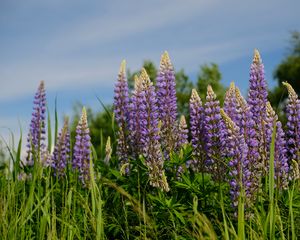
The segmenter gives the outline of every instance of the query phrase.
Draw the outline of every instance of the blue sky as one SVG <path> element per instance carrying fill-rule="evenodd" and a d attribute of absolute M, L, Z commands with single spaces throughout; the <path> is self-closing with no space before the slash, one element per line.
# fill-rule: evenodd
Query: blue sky
<path fill-rule="evenodd" d="M 45 81 L 49 106 L 52 111 L 55 97 L 57 95 L 60 118 L 65 114 L 71 114 L 73 104 L 78 101 L 96 110 L 100 109 L 96 94 L 106 103 L 112 102 L 113 88 L 121 61 L 126 58 L 128 67 L 133 71 L 140 69 L 144 59 L 151 59 L 158 65 L 162 52 L 167 50 L 176 69 L 184 68 L 187 74 L 194 80 L 201 64 L 213 62 L 218 64 L 223 76 L 223 82 L 227 87 L 232 80 L 246 93 L 248 82 L 249 70 L 254 48 L 258 48 L 264 63 L 269 87 L 276 85 L 272 78 L 272 73 L 275 67 L 287 53 L 290 30 L 300 30 L 300 1 L 260 1 L 256 0 L 248 1 L 229 0 L 185 1 L 180 0 L 164 1 L 80 1 L 74 0 L 70 1 L 54 0 L 49 1 L 31 0 L 22 1 L 0 0 L 0 106 L 1 110 L 0 121 L 0 134 L 5 137 L 8 133 L 6 127 L 11 129 L 18 136 L 19 121 L 25 135 L 27 131 L 32 110 L 32 100 L 40 80 Z"/>

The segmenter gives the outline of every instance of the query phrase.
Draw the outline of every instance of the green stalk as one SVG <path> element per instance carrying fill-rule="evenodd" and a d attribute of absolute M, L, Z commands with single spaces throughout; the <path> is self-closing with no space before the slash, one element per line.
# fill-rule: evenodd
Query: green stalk
<path fill-rule="evenodd" d="M 55 97 L 55 127 L 54 138 L 54 142 L 55 146 L 57 142 L 58 130 L 58 120 L 57 105 L 57 97 Z"/>
<path fill-rule="evenodd" d="M 288 191 L 289 201 L 289 213 L 291 229 L 292 236 L 292 240 L 296 240 L 295 227 L 294 222 L 293 205 L 293 201 L 295 185 L 295 180 L 294 180 L 292 185 L 292 189 Z"/>
<path fill-rule="evenodd" d="M 48 132 L 48 149 L 49 153 L 51 152 L 52 144 L 52 140 L 51 125 L 51 121 L 50 112 L 48 106 L 47 107 L 47 116 Z"/>
<path fill-rule="evenodd" d="M 276 123 L 274 123 L 274 127 L 272 135 L 272 139 L 270 149 L 270 154 L 269 173 L 269 212 L 270 216 L 269 223 L 270 239 L 275 239 L 275 216 L 274 197 L 274 156 L 275 148 L 276 128 Z"/>
<path fill-rule="evenodd" d="M 240 240 L 245 239 L 245 226 L 244 209 L 244 190 L 241 186 L 240 197 L 239 195 L 238 210 L 238 237 Z"/>
<path fill-rule="evenodd" d="M 16 160 L 13 167 L 13 177 L 14 181 L 16 181 L 18 177 L 18 175 L 20 171 L 21 154 L 22 146 L 22 130 L 20 127 L 20 138 L 18 144 L 16 156 Z"/>
<path fill-rule="evenodd" d="M 227 223 L 225 210 L 224 207 L 223 195 L 220 184 L 219 187 L 220 197 L 221 207 L 222 213 L 224 224 L 225 234 L 225 238 L 226 240 L 230 240 L 229 235 L 228 227 Z"/>

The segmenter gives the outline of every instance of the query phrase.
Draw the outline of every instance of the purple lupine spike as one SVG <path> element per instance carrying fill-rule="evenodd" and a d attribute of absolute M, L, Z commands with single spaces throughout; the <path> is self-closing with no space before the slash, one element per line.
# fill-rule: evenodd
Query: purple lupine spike
<path fill-rule="evenodd" d="M 179 149 L 183 146 L 188 143 L 188 132 L 187 125 L 184 115 L 182 115 L 180 119 L 179 125 L 178 128 L 178 136 L 177 145 Z"/>
<path fill-rule="evenodd" d="M 264 70 L 264 66 L 261 60 L 260 54 L 259 54 L 258 50 L 255 50 L 254 55 L 253 61 L 251 65 L 250 76 L 250 83 L 248 97 L 248 104 L 250 107 L 251 111 L 253 114 L 253 118 L 255 122 L 261 124 L 265 120 L 266 116 L 267 93 L 267 86 L 265 78 Z"/>
<path fill-rule="evenodd" d="M 291 161 L 294 160 L 298 163 L 298 169 L 300 166 L 300 101 L 298 98 L 298 96 L 290 84 L 286 82 L 283 82 L 283 85 L 287 88 L 288 92 L 288 102 L 286 107 L 287 123 L 286 140 L 287 138 L 287 150 L 288 158 L 291 166 Z M 295 173 L 295 170 L 291 171 Z"/>
<path fill-rule="evenodd" d="M 268 154 L 270 154 L 270 147 L 272 139 L 272 135 L 274 130 L 274 124 L 276 123 L 275 149 L 274 156 L 275 179 L 276 186 L 281 189 L 286 189 L 288 186 L 288 177 L 289 169 L 287 157 L 287 154 L 285 138 L 281 123 L 278 119 L 278 117 L 271 105 L 269 101 L 267 104 L 267 115 L 266 130 L 266 134 L 268 146 Z"/>
<path fill-rule="evenodd" d="M 79 173 L 79 178 L 82 182 L 84 186 L 88 185 L 88 181 L 90 180 L 90 164 L 91 158 L 90 160 L 91 148 L 90 150 L 91 145 L 88 125 L 87 121 L 87 117 L 86 110 L 84 107 L 82 110 L 82 114 L 79 122 L 76 128 L 76 132 L 75 143 L 73 153 L 73 159 L 72 163 L 73 169 L 77 169 Z"/>
<path fill-rule="evenodd" d="M 67 165 L 70 157 L 70 135 L 68 125 L 68 118 L 66 118 L 64 122 L 64 125 L 62 129 L 57 138 L 57 143 L 54 148 L 54 150 L 52 156 L 52 167 L 54 171 L 54 175 L 60 178 L 65 176 L 66 170 Z"/>
<path fill-rule="evenodd" d="M 46 146 L 45 143 L 45 136 L 46 132 L 45 129 L 46 99 L 46 95 L 45 90 L 44 81 L 41 81 L 37 91 L 34 98 L 33 104 L 34 104 L 31 122 L 30 124 L 30 128 L 27 139 L 27 148 L 28 148 L 27 152 L 26 165 L 33 165 L 35 160 L 37 161 L 41 161 L 42 155 L 45 151 Z"/>
<path fill-rule="evenodd" d="M 247 160 L 248 148 L 243 135 L 240 134 L 240 130 L 238 126 L 233 122 L 223 109 L 221 109 L 220 112 L 223 119 L 226 127 L 223 131 L 227 131 L 225 132 L 226 138 L 222 139 L 223 143 L 223 151 L 222 156 L 229 159 L 228 168 L 229 166 L 229 177 L 230 191 L 232 202 L 234 207 L 238 207 L 238 201 L 242 188 L 246 192 L 251 186 L 251 173 L 249 169 L 249 161 Z"/>
<path fill-rule="evenodd" d="M 258 132 L 255 129 L 255 123 L 253 119 L 253 115 L 246 101 L 241 94 L 239 88 L 235 87 L 235 90 L 237 102 L 237 110 L 236 121 L 237 125 L 240 129 L 240 133 L 243 135 L 248 148 L 248 152 L 247 159 L 249 162 L 249 169 L 251 173 L 251 188 L 246 189 L 246 197 L 250 202 L 254 202 L 256 198 L 258 190 L 259 190 L 261 174 L 262 165 L 260 161 L 258 148 L 259 148 Z"/>
<path fill-rule="evenodd" d="M 175 79 L 175 74 L 174 69 L 167 52 L 164 52 L 161 58 L 160 64 L 160 68 L 157 77 L 156 89 L 157 95 L 158 109 L 159 119 L 161 120 L 162 124 L 161 132 L 162 138 L 161 137 L 162 144 L 166 153 L 167 159 L 169 154 L 173 150 L 175 150 L 177 136 L 176 136 L 178 129 L 176 124 L 177 112 L 176 84 Z"/>
<path fill-rule="evenodd" d="M 140 95 L 144 96 L 141 102 L 140 111 L 136 113 L 139 118 L 141 130 L 141 137 L 140 141 L 143 146 L 143 156 L 144 156 L 149 170 L 149 174 L 150 184 L 155 187 L 161 188 L 165 191 L 169 191 L 169 187 L 165 175 L 163 165 L 163 157 L 161 152 L 160 137 L 158 114 L 157 102 L 155 90 L 153 85 L 145 69 L 142 69 L 140 76 L 139 75 L 140 82 L 138 82 L 141 86 L 142 94 Z"/>
<path fill-rule="evenodd" d="M 135 75 L 134 78 L 135 84 L 133 93 L 131 98 L 129 116 L 129 127 L 130 141 L 132 150 L 132 154 L 135 158 L 139 156 L 139 155 L 143 153 L 143 145 L 140 140 L 142 136 L 142 125 L 144 125 L 146 121 L 144 114 L 145 110 L 144 102 L 146 101 L 145 96 L 145 92 L 143 91 L 141 79 Z"/>
<path fill-rule="evenodd" d="M 246 138 L 247 129 L 253 129 L 253 133 L 256 133 L 255 128 L 254 130 L 255 123 L 252 117 L 253 115 L 249 106 L 247 103 L 247 102 L 241 94 L 241 93 L 238 87 L 235 86 L 234 90 L 235 90 L 236 105 L 236 109 L 235 122 L 240 129 L 242 135 L 243 134 Z"/>
<path fill-rule="evenodd" d="M 126 75 L 126 63 L 124 59 L 121 64 L 117 82 L 115 86 L 114 93 L 115 93 L 114 98 L 114 111 L 116 122 L 119 128 L 117 133 L 118 137 L 117 151 L 117 155 L 120 161 L 121 166 L 127 162 L 128 162 L 129 150 L 129 128 L 128 124 L 129 120 L 129 102 L 128 85 Z"/>
<path fill-rule="evenodd" d="M 286 189 L 288 188 L 289 180 L 289 176 L 290 168 L 288 163 L 287 152 L 285 136 L 285 134 L 282 128 L 282 125 L 280 121 L 277 121 L 276 124 L 277 131 L 276 136 L 275 152 L 275 156 L 278 156 L 278 161 L 275 162 L 275 177 L 277 182 L 277 186 L 282 189 Z"/>
<path fill-rule="evenodd" d="M 235 90 L 235 86 L 234 82 L 231 82 L 230 86 L 225 95 L 224 103 L 223 108 L 226 114 L 237 124 L 238 118 L 239 117 L 238 115 L 237 102 Z"/>
<path fill-rule="evenodd" d="M 267 90 L 267 86 L 265 78 L 264 70 L 264 66 L 262 63 L 260 55 L 257 49 L 256 51 L 255 49 L 253 61 L 251 65 L 250 76 L 250 83 L 248 95 L 248 104 L 253 115 L 253 119 L 255 123 L 255 127 L 259 137 L 259 150 L 260 162 L 262 162 L 263 168 L 263 174 L 266 175 L 266 169 L 268 157 L 266 153 L 267 149 L 267 146 L 265 132 L 266 131 L 265 126 L 266 114 L 267 94 L 268 96 Z"/>
<path fill-rule="evenodd" d="M 189 104 L 190 114 L 190 124 L 191 140 L 193 151 L 193 156 L 194 160 L 190 162 L 192 168 L 200 172 L 205 172 L 206 169 L 205 166 L 206 153 L 205 148 L 205 142 L 204 138 L 205 134 L 204 128 L 205 124 L 204 119 L 204 110 L 201 99 L 196 90 L 197 89 L 193 89 L 192 92 Z"/>
<path fill-rule="evenodd" d="M 210 85 L 207 88 L 207 92 L 206 101 L 204 109 L 205 113 L 205 123 L 206 143 L 207 163 L 209 171 L 213 177 L 216 181 L 221 182 L 224 178 L 226 170 L 226 163 L 224 163 L 221 156 L 222 148 L 222 143 L 221 141 L 223 130 L 225 126 L 220 114 L 220 104 L 216 97 L 216 95 Z"/>

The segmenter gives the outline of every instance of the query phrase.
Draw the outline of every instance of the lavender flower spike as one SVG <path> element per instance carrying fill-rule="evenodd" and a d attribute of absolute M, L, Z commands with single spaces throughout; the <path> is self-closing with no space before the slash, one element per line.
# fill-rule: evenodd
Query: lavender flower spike
<path fill-rule="evenodd" d="M 121 64 L 120 69 L 118 76 L 118 80 L 115 86 L 114 93 L 115 93 L 114 100 L 114 111 L 116 122 L 119 128 L 117 133 L 118 137 L 117 151 L 117 155 L 121 163 L 121 165 L 128 162 L 129 150 L 129 145 L 128 147 L 129 139 L 129 128 L 128 124 L 129 120 L 129 102 L 128 85 L 126 75 L 126 63 L 124 59 Z"/>
<path fill-rule="evenodd" d="M 235 86 L 234 82 L 231 82 L 230 86 L 225 95 L 224 104 L 223 108 L 225 112 L 236 124 L 239 119 L 238 118 L 237 100 L 236 97 Z"/>
<path fill-rule="evenodd" d="M 75 143 L 73 153 L 73 161 L 72 163 L 73 169 L 77 169 L 79 173 L 79 178 L 82 182 L 84 186 L 87 186 L 90 179 L 90 164 L 91 160 L 90 157 L 91 151 L 90 149 L 91 145 L 88 125 L 87 123 L 87 119 L 86 110 L 84 107 L 82 110 L 82 114 L 79 122 L 76 128 L 76 132 Z"/>
<path fill-rule="evenodd" d="M 287 88 L 288 92 L 288 102 L 286 107 L 287 123 L 287 133 L 286 131 L 287 144 L 288 158 L 291 165 L 291 160 L 295 160 L 298 164 L 298 168 L 300 165 L 300 101 L 298 98 L 298 96 L 290 84 L 286 82 L 281 83 Z"/>
<path fill-rule="evenodd" d="M 146 120 L 145 118 L 144 111 L 145 111 L 144 107 L 145 98 L 145 94 L 143 90 L 142 83 L 141 79 L 137 76 L 135 74 L 134 79 L 135 83 L 134 88 L 134 90 L 131 98 L 129 116 L 129 134 L 132 154 L 135 158 L 139 156 L 139 155 L 143 153 L 143 145 L 140 140 L 142 135 L 142 125 L 144 125 Z"/>
<path fill-rule="evenodd" d="M 194 160 L 192 162 L 192 168 L 201 172 L 205 172 L 205 163 L 206 155 L 205 146 L 205 142 L 204 138 L 205 134 L 204 125 L 205 127 L 204 116 L 204 110 L 201 99 L 196 90 L 197 89 L 193 89 L 192 92 L 189 105 L 190 113 L 190 123 L 191 141 L 193 149 L 193 156 Z"/>
<path fill-rule="evenodd" d="M 247 159 L 247 155 L 248 149 L 244 139 L 244 136 L 240 134 L 240 129 L 236 125 L 224 111 L 222 108 L 220 112 L 223 119 L 225 123 L 226 129 L 226 133 L 227 137 L 223 139 L 224 143 L 224 149 L 223 156 L 229 158 L 229 163 L 228 163 L 230 171 L 229 175 L 231 180 L 229 181 L 231 189 L 230 191 L 232 202 L 234 207 L 238 207 L 238 199 L 241 193 L 242 189 L 246 192 L 251 185 L 251 173 L 248 168 L 249 162 Z"/>
<path fill-rule="evenodd" d="M 266 115 L 267 93 L 267 86 L 265 78 L 264 70 L 264 66 L 262 63 L 260 55 L 257 49 L 256 51 L 255 49 L 253 61 L 251 65 L 250 76 L 250 83 L 248 95 L 248 104 L 253 115 L 253 119 L 256 126 L 256 130 L 258 134 L 258 139 L 260 139 L 259 146 L 259 150 L 260 160 L 263 164 L 263 173 L 265 176 L 267 169 L 267 158 L 268 160 L 267 151 L 267 145 L 265 133 L 266 129 L 265 128 Z"/>
<path fill-rule="evenodd" d="M 221 155 L 222 151 L 222 144 L 221 140 L 224 127 L 224 123 L 221 118 L 220 111 L 220 102 L 216 99 L 216 95 L 213 91 L 210 85 L 207 88 L 207 93 L 205 107 L 204 112 L 205 110 L 205 123 L 206 143 L 207 163 L 209 170 L 213 177 L 218 183 L 224 180 L 226 169 L 226 163 L 224 163 Z"/>
<path fill-rule="evenodd" d="M 26 165 L 33 165 L 35 161 L 41 161 L 42 155 L 45 151 L 45 132 L 46 134 L 45 128 L 45 124 L 46 102 L 46 97 L 45 90 L 44 81 L 41 81 L 33 101 L 34 104 L 30 128 L 27 139 L 27 145 L 28 151 L 27 149 Z"/>
<path fill-rule="evenodd" d="M 57 140 L 57 144 L 55 146 L 54 151 L 52 155 L 52 167 L 54 171 L 55 176 L 60 177 L 66 176 L 65 175 L 65 173 L 67 165 L 69 160 L 70 154 L 70 135 L 68 127 L 68 118 L 66 118 L 62 129 L 58 136 Z"/>
<path fill-rule="evenodd" d="M 176 120 L 177 116 L 177 106 L 176 89 L 175 74 L 174 69 L 167 52 L 164 52 L 161 58 L 159 71 L 157 77 L 157 98 L 159 119 L 161 120 L 162 124 L 162 144 L 165 148 L 165 152 L 167 157 L 170 152 L 174 150 L 176 146 L 177 130 Z"/>
<path fill-rule="evenodd" d="M 182 115 L 180 119 L 179 126 L 179 131 L 177 144 L 179 148 L 180 148 L 186 144 L 188 143 L 188 132 L 187 125 L 184 115 Z"/>
<path fill-rule="evenodd" d="M 249 167 L 251 174 L 251 188 L 248 188 L 246 192 L 246 197 L 250 202 L 254 202 L 256 198 L 256 194 L 259 189 L 262 165 L 259 159 L 259 149 L 258 151 L 259 145 L 258 134 L 255 128 L 255 123 L 252 117 L 253 115 L 246 101 L 240 93 L 239 88 L 235 87 L 236 98 L 237 100 L 237 105 L 236 110 L 237 108 L 236 123 L 240 129 L 240 133 L 243 135 L 248 148 L 247 162 L 249 160 Z"/>
<path fill-rule="evenodd" d="M 150 184 L 155 187 L 159 187 L 165 191 L 169 191 L 169 187 L 164 173 L 163 162 L 164 164 L 163 157 L 161 151 L 160 138 L 160 134 L 159 127 L 157 101 L 154 87 L 145 69 L 142 69 L 141 73 L 139 77 L 141 86 L 142 94 L 140 94 L 144 97 L 141 102 L 140 111 L 136 114 L 139 114 L 139 119 L 141 126 L 141 138 L 140 140 L 143 145 L 143 156 L 144 156 L 149 170 L 149 174 Z"/>

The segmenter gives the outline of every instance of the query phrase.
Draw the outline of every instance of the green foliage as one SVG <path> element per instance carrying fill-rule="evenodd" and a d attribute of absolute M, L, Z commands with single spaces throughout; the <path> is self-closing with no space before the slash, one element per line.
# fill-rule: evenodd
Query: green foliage
<path fill-rule="evenodd" d="M 0 229 L 1 239 L 172 239 L 297 239 L 300 233 L 297 227 L 300 223 L 300 203 L 299 180 L 294 181 L 288 190 L 284 191 L 273 190 L 272 181 L 268 192 L 262 192 L 256 205 L 251 209 L 246 209 L 246 213 L 252 212 L 252 215 L 235 217 L 229 196 L 229 187 L 227 183 L 215 183 L 207 173 L 195 173 L 186 167 L 187 161 L 191 159 L 191 146 L 187 143 L 178 154 L 172 153 L 169 161 L 165 163 L 166 174 L 171 190 L 167 193 L 149 186 L 148 171 L 144 158 L 130 159 L 130 174 L 124 174 L 119 169 L 118 160 L 114 154 L 108 163 L 104 162 L 102 157 L 97 154 L 92 154 L 93 158 L 94 168 L 90 165 L 91 181 L 88 188 L 84 188 L 78 180 L 77 174 L 72 171 L 69 164 L 66 177 L 58 179 L 54 176 L 51 167 L 44 167 L 36 161 L 31 175 L 26 180 L 10 177 L 20 173 L 17 167 L 7 174 L 0 170 Z M 13 159 L 19 158 L 20 150 L 10 149 Z M 274 138 L 272 144 L 271 156 L 274 149 Z M 270 169 L 271 179 L 273 174 Z"/>

